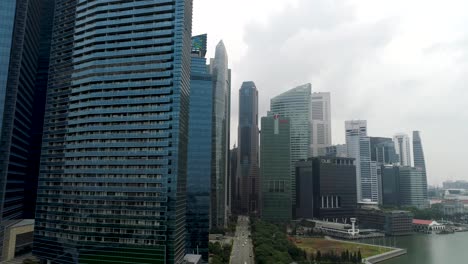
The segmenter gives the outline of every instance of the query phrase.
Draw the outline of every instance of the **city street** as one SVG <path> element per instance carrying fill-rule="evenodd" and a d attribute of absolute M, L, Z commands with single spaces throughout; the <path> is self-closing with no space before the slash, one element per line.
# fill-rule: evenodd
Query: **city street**
<path fill-rule="evenodd" d="M 234 240 L 230 263 L 233 264 L 254 264 L 253 246 L 250 238 L 249 237 L 250 233 L 249 228 L 249 218 L 246 216 L 239 216 L 235 235 Z"/>

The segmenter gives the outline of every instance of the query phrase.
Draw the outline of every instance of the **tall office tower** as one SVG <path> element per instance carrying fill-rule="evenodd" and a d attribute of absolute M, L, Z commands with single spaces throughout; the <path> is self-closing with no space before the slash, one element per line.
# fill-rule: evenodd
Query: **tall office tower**
<path fill-rule="evenodd" d="M 316 157 L 325 155 L 324 148 L 330 146 L 332 142 L 331 125 L 331 99 L 330 93 L 320 92 L 322 93 L 312 93 L 312 139 L 310 151 L 310 156 Z"/>
<path fill-rule="evenodd" d="M 239 191 L 240 201 L 240 213 L 257 214 L 259 210 L 259 184 L 260 186 L 258 162 L 259 155 L 258 150 L 259 146 L 258 109 L 258 91 L 254 82 L 249 81 L 242 84 L 239 93 L 239 116 L 238 139 L 238 157 L 237 176 L 240 187 Z"/>
<path fill-rule="evenodd" d="M 390 138 L 374 137 L 370 137 L 371 147 L 371 160 L 377 162 L 381 164 L 390 165 L 399 163 L 399 158 L 397 154 L 396 155 L 395 145 L 392 139 Z"/>
<path fill-rule="evenodd" d="M 413 131 L 413 153 L 414 163 L 414 167 L 419 168 L 426 172 L 426 169 L 425 158 L 422 143 L 419 131 Z"/>
<path fill-rule="evenodd" d="M 407 167 L 399 167 L 400 187 L 400 206 L 423 208 L 427 208 L 429 204 L 428 200 L 427 191 L 427 186 L 426 175 L 424 171 L 419 168 Z"/>
<path fill-rule="evenodd" d="M 190 85 L 192 0 L 126 1 L 105 0 L 87 1 L 57 0 L 53 27 L 50 70 L 41 161 L 33 253 L 42 260 L 51 263 L 182 263 L 185 252 L 186 183 Z"/>
<path fill-rule="evenodd" d="M 8 258 L 8 254 L 3 255 L 3 240 L 4 230 L 7 226 L 17 224 L 16 220 L 34 218 L 35 211 L 37 180 L 39 169 L 39 158 L 45 103 L 45 94 L 47 87 L 51 30 L 51 22 L 53 18 L 54 0 L 29 1 L 3 0 L 0 3 L 0 26 L 1 30 L 0 39 L 0 222 L 0 262 Z"/>
<path fill-rule="evenodd" d="M 393 139 L 395 146 L 396 153 L 399 155 L 399 162 L 401 166 L 407 166 L 411 167 L 411 160 L 410 141 L 409 136 L 406 134 L 396 134 Z"/>
<path fill-rule="evenodd" d="M 277 115 L 271 115 L 261 118 L 260 151 L 261 190 L 262 218 L 269 221 L 280 222 L 290 222 L 292 218 L 292 203 L 290 170 L 290 122 L 288 118 L 284 118 Z"/>
<path fill-rule="evenodd" d="M 400 174 L 399 167 L 394 165 L 382 165 L 382 204 L 385 206 L 394 206 L 396 207 L 400 206 Z"/>
<path fill-rule="evenodd" d="M 237 174 L 238 156 L 238 146 L 237 148 L 235 144 L 233 148 L 233 149 L 230 150 L 230 190 L 231 210 L 234 214 L 238 214 L 239 213 L 238 206 L 240 203 L 239 188 L 240 190 L 240 182 L 238 182 Z"/>
<path fill-rule="evenodd" d="M 43 96 L 47 87 L 48 63 L 51 30 L 50 23 L 52 16 L 47 13 L 53 8 L 53 1 L 26 1 L 6 0 L 0 2 L 1 17 L 0 26 L 2 32 L 0 39 L 0 131 L 0 220 L 8 220 L 34 217 L 35 192 L 38 168 L 35 150 L 40 149 L 40 145 L 33 133 L 42 133 L 42 125 L 39 120 L 43 118 L 45 103 Z"/>
<path fill-rule="evenodd" d="M 291 123 L 291 174 L 291 186 L 293 191 L 296 187 L 295 180 L 295 163 L 300 160 L 306 160 L 309 155 L 309 145 L 310 147 L 312 133 L 311 132 L 312 111 L 311 98 L 312 97 L 311 90 L 311 84 L 306 84 L 292 89 L 271 99 L 271 112 L 273 113 L 289 119 Z M 292 199 L 294 205 L 296 193 L 295 190 L 292 193 Z"/>
<path fill-rule="evenodd" d="M 213 176 L 212 187 L 212 200 L 211 225 L 215 227 L 225 227 L 227 223 L 228 207 L 228 202 L 227 189 L 229 185 L 229 168 L 230 124 L 230 108 L 231 78 L 230 71 L 228 67 L 228 55 L 223 41 L 220 41 L 216 47 L 215 58 L 211 60 L 209 68 L 212 77 L 214 87 L 213 102 L 213 127 L 212 131 L 213 135 L 212 161 L 212 172 Z"/>
<path fill-rule="evenodd" d="M 201 254 L 204 260 L 208 262 L 208 250 L 210 223 L 211 193 L 212 193 L 211 185 L 213 173 L 211 173 L 212 159 L 212 155 L 213 99 L 213 85 L 211 75 L 208 71 L 205 55 L 206 56 L 207 34 L 192 37 L 191 79 L 190 96 L 189 133 L 187 172 L 187 213 L 186 217 L 187 233 L 187 253 L 196 254 Z"/>
<path fill-rule="evenodd" d="M 376 162 L 371 162 L 371 148 L 370 139 L 367 135 L 367 121 L 361 120 L 345 122 L 346 136 L 346 143 L 348 150 L 348 157 L 355 159 L 356 171 L 356 175 L 357 195 L 358 201 L 365 202 L 369 201 L 372 202 L 379 202 L 379 173 L 380 171 L 377 166 Z"/>

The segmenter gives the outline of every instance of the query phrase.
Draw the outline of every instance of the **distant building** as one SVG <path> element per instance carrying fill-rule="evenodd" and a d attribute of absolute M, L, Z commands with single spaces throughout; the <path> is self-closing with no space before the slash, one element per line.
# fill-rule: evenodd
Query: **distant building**
<path fill-rule="evenodd" d="M 400 206 L 400 174 L 399 167 L 391 165 L 382 165 L 382 204 L 385 206 L 389 206 L 396 207 Z"/>
<path fill-rule="evenodd" d="M 338 145 L 334 145 L 322 148 L 321 147 L 320 153 L 324 153 L 323 156 L 332 157 L 348 157 L 348 152 L 347 145 L 345 144 L 342 144 Z"/>
<path fill-rule="evenodd" d="M 426 166 L 424 154 L 421 137 L 419 131 L 414 131 L 413 134 L 413 149 L 414 163 L 414 167 L 419 168 L 426 172 Z"/>
<path fill-rule="evenodd" d="M 412 224 L 413 222 L 413 227 L 414 231 L 420 232 L 424 232 L 441 231 L 445 229 L 445 225 L 443 225 L 435 221 L 429 220 L 427 220 L 413 219 Z"/>
<path fill-rule="evenodd" d="M 428 200 L 427 191 L 427 184 L 424 171 L 418 168 L 408 167 L 399 167 L 400 189 L 400 205 L 406 207 L 427 208 L 429 204 Z"/>
<path fill-rule="evenodd" d="M 381 164 L 387 164 L 385 165 L 395 164 L 399 163 L 399 158 L 397 154 L 396 155 L 395 145 L 392 139 L 390 138 L 374 137 L 370 137 L 371 151 L 371 160 L 377 162 Z"/>
<path fill-rule="evenodd" d="M 331 98 L 330 93 L 326 92 L 321 92 L 319 93 L 312 93 L 311 99 L 312 101 L 312 127 L 311 131 L 312 135 L 311 140 L 310 156 L 315 157 L 320 156 L 324 156 L 323 148 L 331 145 L 332 141 L 331 116 Z"/>
<path fill-rule="evenodd" d="M 346 137 L 346 143 L 348 151 L 348 157 L 355 159 L 356 169 L 356 174 L 357 196 L 358 201 L 366 201 L 379 203 L 381 195 L 379 192 L 380 188 L 379 184 L 380 170 L 375 162 L 371 162 L 371 150 L 370 139 L 367 135 L 367 121 L 361 120 L 345 121 Z"/>
<path fill-rule="evenodd" d="M 186 223 L 187 232 L 186 247 L 186 251 L 190 253 L 200 252 L 203 256 L 205 260 L 208 260 L 208 238 L 210 227 L 210 209 L 217 196 L 211 197 L 216 192 L 212 192 L 212 182 L 216 181 L 215 174 L 211 172 L 213 159 L 212 154 L 213 142 L 213 96 L 214 92 L 211 74 L 208 72 L 205 56 L 206 52 L 207 34 L 192 37 L 191 86 L 189 116 L 188 144 L 187 157 L 187 200 Z"/>
<path fill-rule="evenodd" d="M 401 211 L 397 210 L 391 211 L 385 211 L 374 209 L 363 209 L 361 208 L 356 211 L 356 215 L 360 228 L 368 228 L 375 229 L 383 231 L 386 235 L 395 236 L 401 236 L 408 235 L 412 234 L 413 230 L 412 223 L 413 216 L 410 212 L 406 211 Z"/>
<path fill-rule="evenodd" d="M 400 133 L 402 134 L 396 134 L 393 139 L 395 147 L 396 153 L 399 157 L 399 164 L 402 166 L 407 166 L 411 167 L 411 157 L 410 140 L 409 136 L 406 134 Z"/>
<path fill-rule="evenodd" d="M 465 203 L 464 201 L 456 200 L 447 200 L 441 203 L 444 215 L 450 215 L 463 214 L 466 212 L 465 207 Z"/>
<path fill-rule="evenodd" d="M 311 84 L 304 84 L 306 85 L 299 86 L 283 93 L 271 99 L 271 105 L 270 109 L 273 114 L 278 114 L 283 117 L 289 118 L 291 123 L 291 173 L 292 189 L 296 189 L 295 176 L 295 163 L 300 160 L 306 160 L 309 156 L 309 147 L 312 141 L 311 136 L 312 105 L 311 103 L 312 89 Z M 292 196 L 293 204 L 295 201 L 295 192 L 293 192 Z"/>
<path fill-rule="evenodd" d="M 277 115 L 272 115 L 261 118 L 261 125 L 262 129 L 260 138 L 261 154 L 260 160 L 261 182 L 262 212 L 262 218 L 265 220 L 279 222 L 289 222 L 292 218 L 292 203 L 290 169 L 290 120 Z"/>
<path fill-rule="evenodd" d="M 306 161 L 299 161 L 296 165 L 296 182 L 297 180 L 295 215 L 295 219 L 304 218 L 309 219 L 316 218 L 329 220 L 347 218 L 352 217 L 357 206 L 355 177 L 356 179 L 356 171 L 353 158 L 346 158 L 320 157 L 317 158 L 311 158 Z"/>
<path fill-rule="evenodd" d="M 238 193 L 240 198 L 239 211 L 244 214 L 258 214 L 260 205 L 259 196 L 260 190 L 259 167 L 259 139 L 258 116 L 258 91 L 254 82 L 243 82 L 239 92 L 239 116 L 238 139 L 238 155 L 237 176 L 240 187 Z"/>
<path fill-rule="evenodd" d="M 457 181 L 447 181 L 443 182 L 443 189 L 468 189 L 468 181 L 465 181 L 459 180 Z"/>
<path fill-rule="evenodd" d="M 227 219 L 229 211 L 228 203 L 229 171 L 230 124 L 231 80 L 231 73 L 228 67 L 228 56 L 226 48 L 222 40 L 216 46 L 214 59 L 210 59 L 209 72 L 212 76 L 212 80 L 214 88 L 212 100 L 213 100 L 213 124 L 212 131 L 213 135 L 212 154 L 212 166 L 213 182 L 211 214 L 211 225 L 217 227 L 225 227 L 227 223 Z"/>

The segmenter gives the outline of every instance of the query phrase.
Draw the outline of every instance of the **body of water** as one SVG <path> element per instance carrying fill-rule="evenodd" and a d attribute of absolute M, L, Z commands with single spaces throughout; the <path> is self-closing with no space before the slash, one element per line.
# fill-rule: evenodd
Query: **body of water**
<path fill-rule="evenodd" d="M 464 264 L 468 263 L 468 231 L 459 233 L 444 235 L 438 235 L 434 234 L 430 235 L 424 234 L 419 234 L 410 236 L 391 238 L 387 238 L 385 242 L 382 240 L 373 242 L 376 243 L 390 245 L 395 245 L 399 248 L 407 249 L 408 253 L 406 255 L 383 262 L 381 264 Z M 371 243 L 373 241 L 366 241 Z"/>

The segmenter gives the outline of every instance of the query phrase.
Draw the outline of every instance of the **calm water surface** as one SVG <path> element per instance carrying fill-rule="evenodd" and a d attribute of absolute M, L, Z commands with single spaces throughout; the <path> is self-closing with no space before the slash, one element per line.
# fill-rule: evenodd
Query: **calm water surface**
<path fill-rule="evenodd" d="M 396 243 L 396 247 L 407 249 L 408 254 L 388 261 L 382 262 L 382 264 L 468 264 L 468 232 L 459 233 L 446 235 L 429 235 L 421 234 L 410 236 L 396 238 L 395 241 L 387 242 L 388 243 Z"/>

